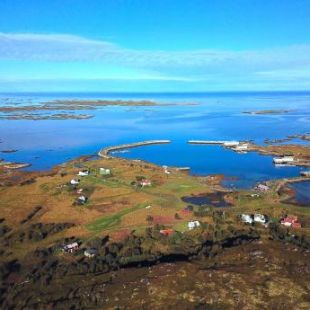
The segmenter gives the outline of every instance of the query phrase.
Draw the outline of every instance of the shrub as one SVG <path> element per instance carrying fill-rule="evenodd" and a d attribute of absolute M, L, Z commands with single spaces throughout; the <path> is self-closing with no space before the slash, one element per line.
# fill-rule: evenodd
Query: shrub
<path fill-rule="evenodd" d="M 181 218 L 179 214 L 177 213 L 175 213 L 175 216 L 174 216 L 176 220 L 180 220 Z"/>
<path fill-rule="evenodd" d="M 154 218 L 150 215 L 149 214 L 146 218 L 146 221 L 150 223 L 153 222 Z"/>
<path fill-rule="evenodd" d="M 199 208 L 194 211 L 194 215 L 198 217 L 202 217 L 210 215 L 211 209 L 209 206 L 200 206 Z"/>

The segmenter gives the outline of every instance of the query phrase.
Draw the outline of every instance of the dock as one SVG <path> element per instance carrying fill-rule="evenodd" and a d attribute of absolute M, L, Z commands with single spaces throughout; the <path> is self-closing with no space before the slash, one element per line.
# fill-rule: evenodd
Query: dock
<path fill-rule="evenodd" d="M 205 140 L 190 140 L 186 143 L 191 144 L 200 144 L 217 145 L 222 145 L 228 147 L 232 147 L 237 146 L 241 143 L 238 141 L 223 141 Z"/>
<path fill-rule="evenodd" d="M 189 172 L 191 168 L 189 167 L 171 167 L 177 171 L 185 172 Z"/>
<path fill-rule="evenodd" d="M 98 156 L 105 158 L 107 158 L 112 157 L 108 154 L 114 151 L 124 150 L 125 149 L 138 147 L 143 146 L 153 145 L 162 144 L 168 144 L 172 142 L 169 140 L 147 140 L 149 141 L 144 141 L 133 143 L 107 147 L 102 149 L 98 152 Z"/>
<path fill-rule="evenodd" d="M 221 145 L 225 143 L 226 142 L 228 141 L 220 141 L 204 140 L 190 140 L 186 143 L 191 144 L 204 144 L 217 145 Z"/>

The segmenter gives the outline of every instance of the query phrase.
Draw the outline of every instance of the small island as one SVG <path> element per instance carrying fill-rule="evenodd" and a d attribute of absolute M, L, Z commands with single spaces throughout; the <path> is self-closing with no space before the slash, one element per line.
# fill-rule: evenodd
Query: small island
<path fill-rule="evenodd" d="M 271 110 L 272 109 L 268 110 L 263 110 L 251 111 L 247 111 L 241 112 L 245 114 L 256 115 L 268 115 L 285 114 L 291 112 L 291 110 L 281 109 L 277 109 Z"/>
<path fill-rule="evenodd" d="M 0 119 L 13 120 L 66 120 L 71 119 L 82 120 L 94 117 L 92 114 L 76 114 L 71 112 L 85 110 L 90 111 L 109 106 L 138 107 L 165 106 L 192 105 L 196 105 L 193 103 L 159 103 L 148 100 L 54 100 L 56 101 L 44 102 L 34 105 L 35 104 L 27 105 L 7 105 L 0 107 Z M 51 113 L 54 111 L 61 111 L 61 113 Z"/>

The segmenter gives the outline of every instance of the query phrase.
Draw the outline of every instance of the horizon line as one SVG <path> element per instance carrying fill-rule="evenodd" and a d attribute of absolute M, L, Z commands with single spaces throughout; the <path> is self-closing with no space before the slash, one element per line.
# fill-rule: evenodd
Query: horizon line
<path fill-rule="evenodd" d="M 55 90 L 47 91 L 12 91 L 4 92 L 0 91 L 0 94 L 29 94 L 33 93 L 37 94 L 52 93 L 75 93 L 75 94 L 79 93 L 83 94 L 90 93 L 115 94 L 164 94 L 162 93 L 169 94 L 188 94 L 199 93 L 203 94 L 226 93 L 305 93 L 310 92 L 310 88 L 309 90 L 229 90 L 207 91 L 120 91 L 122 90 L 114 91 L 74 91 L 76 90 L 60 91 Z"/>

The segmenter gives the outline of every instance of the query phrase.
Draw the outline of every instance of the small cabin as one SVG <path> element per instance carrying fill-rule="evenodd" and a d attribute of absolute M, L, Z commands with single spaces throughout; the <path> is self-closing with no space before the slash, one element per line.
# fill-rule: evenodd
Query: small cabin
<path fill-rule="evenodd" d="M 279 157 L 273 158 L 273 162 L 276 164 L 284 164 L 293 163 L 294 161 L 294 157 L 292 156 L 282 156 L 284 157 Z"/>
<path fill-rule="evenodd" d="M 108 176 L 106 175 L 111 175 L 111 170 L 109 169 L 103 168 L 99 168 L 99 174 L 101 175 Z"/>
<path fill-rule="evenodd" d="M 78 250 L 79 249 L 79 245 L 78 242 L 73 242 L 73 243 L 65 245 L 62 248 L 63 252 L 68 253 L 72 253 Z"/>
<path fill-rule="evenodd" d="M 80 183 L 80 179 L 72 179 L 70 182 L 71 185 L 78 185 Z"/>
<path fill-rule="evenodd" d="M 161 229 L 160 232 L 160 234 L 167 236 L 169 236 L 173 234 L 174 232 L 174 230 L 172 229 Z"/>
<path fill-rule="evenodd" d="M 188 229 L 190 230 L 200 227 L 200 225 L 201 225 L 199 221 L 195 220 L 196 221 L 192 221 L 188 222 Z"/>
<path fill-rule="evenodd" d="M 252 224 L 254 222 L 254 218 L 253 215 L 245 214 L 241 214 L 241 220 L 243 223 Z"/>
<path fill-rule="evenodd" d="M 98 253 L 97 249 L 93 248 L 89 248 L 88 250 L 87 248 L 84 252 L 84 256 L 90 258 L 91 258 L 95 257 Z"/>
<path fill-rule="evenodd" d="M 263 224 L 267 223 L 268 220 L 266 216 L 262 214 L 254 214 L 254 222 L 262 223 Z"/>
<path fill-rule="evenodd" d="M 293 215 L 289 215 L 289 216 L 283 218 L 283 219 L 279 222 L 283 225 L 287 227 L 297 228 L 301 228 L 301 224 L 298 220 L 298 217 Z"/>
<path fill-rule="evenodd" d="M 91 173 L 90 172 L 88 169 L 84 169 L 84 170 L 79 171 L 78 175 L 81 176 L 87 176 Z"/>
<path fill-rule="evenodd" d="M 246 153 L 246 152 L 248 149 L 248 145 L 247 143 L 244 143 L 240 144 L 234 147 L 234 150 L 238 152 Z"/>
<path fill-rule="evenodd" d="M 269 186 L 268 186 L 264 184 L 258 184 L 256 187 L 257 190 L 263 192 L 265 192 L 269 190 L 270 189 Z"/>
<path fill-rule="evenodd" d="M 142 187 L 147 186 L 151 186 L 152 184 L 150 180 L 145 179 L 141 181 L 140 184 Z"/>
<path fill-rule="evenodd" d="M 82 195 L 78 197 L 76 202 L 78 205 L 82 205 L 86 203 L 88 200 L 88 198 L 86 196 Z"/>

